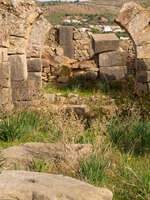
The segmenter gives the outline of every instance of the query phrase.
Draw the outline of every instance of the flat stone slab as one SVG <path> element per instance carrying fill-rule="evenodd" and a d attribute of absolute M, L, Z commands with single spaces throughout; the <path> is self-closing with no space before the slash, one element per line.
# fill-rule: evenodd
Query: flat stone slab
<path fill-rule="evenodd" d="M 66 56 L 70 58 L 74 58 L 74 54 L 73 41 L 73 27 L 69 26 L 61 26 L 59 29 L 59 43 L 62 48 L 63 46 L 64 52 L 64 56 Z"/>
<path fill-rule="evenodd" d="M 99 66 L 102 67 L 106 67 L 121 66 L 126 66 L 127 62 L 127 53 L 125 52 L 113 51 L 111 52 L 106 52 L 99 55 Z"/>
<path fill-rule="evenodd" d="M 100 67 L 100 77 L 101 79 L 106 81 L 107 80 L 111 80 L 109 81 L 114 80 L 120 80 L 124 79 L 127 73 L 127 66 L 116 66 L 114 67 Z"/>
<path fill-rule="evenodd" d="M 19 171 L 3 171 L 0 175 L 0 199 L 5 200 L 3 199 L 16 200 L 14 199 L 22 200 L 20 199 L 27 200 L 86 200 L 112 200 L 113 194 L 112 196 L 112 192 L 105 188 L 99 188 L 72 178 L 70 177 L 66 177 L 62 175 L 57 175 L 42 173 L 33 172 Z"/>
<path fill-rule="evenodd" d="M 113 33 L 109 33 L 111 34 L 93 34 L 92 37 L 92 46 L 95 53 L 95 54 L 109 51 L 114 51 L 118 49 L 119 44 L 119 40 L 117 36 Z"/>

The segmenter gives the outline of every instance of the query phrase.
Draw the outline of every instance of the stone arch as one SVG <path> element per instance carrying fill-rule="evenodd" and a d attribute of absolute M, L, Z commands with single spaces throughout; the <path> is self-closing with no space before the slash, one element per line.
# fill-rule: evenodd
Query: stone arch
<path fill-rule="evenodd" d="M 27 65 L 26 54 L 26 48 L 28 43 L 28 39 L 32 28 L 32 26 L 37 19 L 40 15 L 40 11 L 32 0 L 19 0 L 15 1 L 13 0 L 9 1 L 3 0 L 5 6 L 4 7 L 2 2 L 0 6 L 4 9 L 4 11 L 7 16 L 6 15 L 7 21 L 7 26 L 9 37 L 8 54 L 8 58 L 10 65 L 10 75 L 12 94 L 12 100 L 14 104 L 14 105 L 21 104 L 20 103 L 28 100 L 28 85 L 27 81 L 28 77 Z"/>
<path fill-rule="evenodd" d="M 130 2 L 125 4 L 124 5 L 120 11 L 116 19 L 116 22 L 124 28 L 129 34 L 134 43 L 136 52 L 136 63 L 135 61 L 136 69 L 136 87 L 138 92 L 146 94 L 146 93 L 150 92 L 150 42 L 150 38 L 149 40 L 150 34 L 150 12 L 143 8 L 141 6 L 134 2 Z"/>
<path fill-rule="evenodd" d="M 42 86 L 42 53 L 47 34 L 48 34 L 52 26 L 51 25 L 45 18 L 41 16 L 38 19 L 34 24 L 32 27 L 29 37 L 28 43 L 26 51 L 27 55 L 27 62 L 28 76 L 29 94 L 29 95 L 31 99 L 37 95 Z"/>

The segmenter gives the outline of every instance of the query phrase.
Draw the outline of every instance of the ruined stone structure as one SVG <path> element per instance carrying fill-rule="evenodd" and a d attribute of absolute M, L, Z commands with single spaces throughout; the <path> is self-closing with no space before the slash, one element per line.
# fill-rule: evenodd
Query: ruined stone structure
<path fill-rule="evenodd" d="M 135 66 L 136 70 L 137 90 L 142 93 L 146 94 L 146 93 L 150 92 L 150 12 L 146 10 L 139 5 L 134 2 L 130 2 L 130 3 L 125 4 L 121 10 L 116 20 L 117 24 L 118 23 L 128 32 L 134 43 L 135 48 L 136 52 L 136 59 Z"/>
<path fill-rule="evenodd" d="M 37 91 L 41 88 L 41 53 L 43 41 L 46 33 L 45 32 L 49 30 L 50 25 L 46 24 L 45 20 L 40 18 L 41 12 L 39 8 L 35 5 L 34 1 L 28 0 L 18 0 L 16 1 L 12 0 L 8 1 L 6 0 L 2 0 L 0 3 L 0 25 L 1 29 L 0 34 L 0 57 L 1 61 L 0 68 L 0 106 L 7 109 L 12 109 L 13 105 L 17 105 L 28 104 L 35 100 L 35 95 L 37 95 Z M 40 20 L 42 20 L 42 24 Z"/>
<path fill-rule="evenodd" d="M 82 76 L 89 80 L 96 80 L 98 77 L 102 80 L 120 80 L 126 77 L 127 71 L 127 51 L 122 48 L 120 44 L 120 41 L 115 34 L 89 34 L 89 32 L 78 30 L 72 27 L 56 27 L 50 30 L 49 39 L 45 43 L 46 49 L 43 53 L 44 60 L 43 67 L 43 81 L 47 82 L 50 81 L 56 81 L 62 83 L 66 83 L 70 77 L 77 77 Z M 70 32 L 69 36 L 69 40 L 64 36 L 64 32 Z M 68 46 L 64 44 L 67 40 Z M 51 52 L 49 57 L 47 52 Z M 74 51 L 70 51 L 71 48 Z M 117 60 L 115 63 L 115 58 Z"/>
<path fill-rule="evenodd" d="M 40 9 L 36 6 L 34 2 L 29 0 L 22 0 L 14 1 L 0 0 L 0 24 L 1 28 L 0 35 L 0 107 L 10 109 L 14 106 L 18 106 L 34 104 L 37 100 L 40 89 L 42 86 L 42 82 L 55 81 L 62 83 L 68 82 L 70 78 L 84 77 L 88 80 L 95 80 L 99 78 L 104 81 L 117 80 L 121 80 L 125 78 L 128 73 L 129 62 L 128 58 L 129 58 L 128 50 L 124 48 L 120 40 L 113 34 L 90 34 L 86 31 L 78 30 L 72 27 L 53 27 L 42 17 Z M 149 24 L 150 18 L 150 14 L 138 5 L 134 3 L 129 3 L 124 5 L 116 21 L 127 30 L 133 40 L 137 58 L 135 63 L 137 86 L 139 88 L 145 93 L 149 92 L 150 82 L 150 47 L 149 38 L 150 28 Z"/>

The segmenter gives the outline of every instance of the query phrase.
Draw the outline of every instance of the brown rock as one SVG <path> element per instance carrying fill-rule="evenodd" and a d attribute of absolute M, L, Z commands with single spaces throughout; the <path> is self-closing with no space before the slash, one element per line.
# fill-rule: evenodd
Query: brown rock
<path fill-rule="evenodd" d="M 27 59 L 27 62 L 28 72 L 41 72 L 42 68 L 42 62 L 40 58 L 30 58 L 32 59 Z"/>
<path fill-rule="evenodd" d="M 69 26 L 61 26 L 59 29 L 59 43 L 62 48 L 63 46 L 64 51 L 64 55 L 70 58 L 74 58 L 74 54 L 73 41 L 73 27 Z"/>
<path fill-rule="evenodd" d="M 92 34 L 92 46 L 94 50 L 95 54 L 109 51 L 114 51 L 118 49 L 119 44 L 119 40 L 115 34 L 111 33 L 112 34 Z"/>
<path fill-rule="evenodd" d="M 113 67 L 100 67 L 100 78 L 103 80 L 122 80 L 124 77 L 125 79 L 125 77 L 127 73 L 127 67 L 125 66 L 115 66 Z"/>
<path fill-rule="evenodd" d="M 71 200 L 69 199 L 76 200 L 85 200 L 83 199 L 90 200 L 112 200 L 113 195 L 112 192 L 105 188 L 99 188 L 72 178 L 59 175 L 50 174 L 33 172 L 17 171 L 3 171 L 0 175 L 0 198 L 3 199 L 12 199 L 12 198 L 28 200 L 50 200 L 48 199 L 55 200 L 53 199 L 62 200 Z"/>
<path fill-rule="evenodd" d="M 136 74 L 136 80 L 139 82 L 144 82 L 142 83 L 150 82 L 150 71 L 138 71 Z"/>
<path fill-rule="evenodd" d="M 20 81 L 27 80 L 27 63 L 26 56 L 24 55 L 11 55 L 10 57 L 9 55 L 9 60 L 11 67 L 11 79 L 14 81 Z"/>
<path fill-rule="evenodd" d="M 127 62 L 127 54 L 126 52 L 112 51 L 113 52 L 108 52 L 100 54 L 99 57 L 99 66 L 102 67 L 106 67 L 121 66 L 126 66 Z"/>
<path fill-rule="evenodd" d="M 86 105 L 64 105 L 63 108 L 66 112 L 71 113 L 69 112 L 74 112 L 76 114 L 81 117 L 85 117 L 89 115 L 89 111 L 90 111 L 88 106 Z"/>
<path fill-rule="evenodd" d="M 44 158 L 45 162 L 50 162 L 54 161 L 54 165 L 56 165 L 55 167 L 60 169 L 60 171 L 62 171 L 66 169 L 70 170 L 74 169 L 78 170 L 81 157 L 85 157 L 89 155 L 90 154 L 92 150 L 92 146 L 91 145 L 81 144 L 71 144 L 66 145 L 58 143 L 57 144 L 53 143 L 40 143 L 34 142 L 36 143 L 27 143 L 22 145 L 11 147 L 2 151 L 1 153 L 1 157 L 4 161 L 4 162 L 2 167 L 6 169 L 14 169 L 16 163 L 17 166 L 18 164 L 19 169 L 26 169 L 30 167 L 32 163 L 33 160 L 37 160 L 39 161 Z"/>

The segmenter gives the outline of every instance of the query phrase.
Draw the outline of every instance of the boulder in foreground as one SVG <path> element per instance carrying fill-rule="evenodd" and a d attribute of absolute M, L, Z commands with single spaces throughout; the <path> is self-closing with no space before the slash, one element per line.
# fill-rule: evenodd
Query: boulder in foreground
<path fill-rule="evenodd" d="M 103 188 L 98 188 L 91 185 L 72 178 L 70 177 L 66 177 L 61 175 L 57 175 L 42 173 L 33 172 L 17 171 L 3 171 L 0 175 L 0 199 L 7 199 L 30 200 L 112 200 L 112 196 L 113 198 L 112 192 L 107 189 Z"/>

